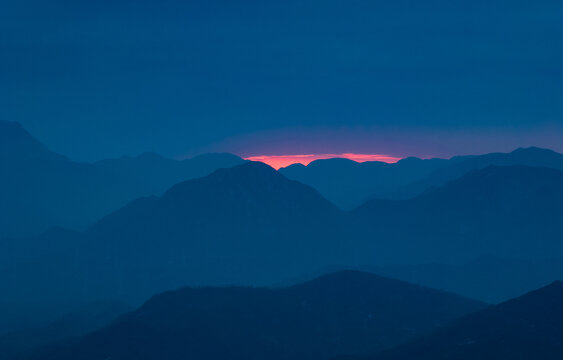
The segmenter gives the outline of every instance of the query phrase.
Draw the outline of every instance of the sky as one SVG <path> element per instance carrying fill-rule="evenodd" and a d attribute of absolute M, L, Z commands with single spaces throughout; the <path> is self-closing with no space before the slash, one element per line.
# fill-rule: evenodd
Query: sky
<path fill-rule="evenodd" d="M 52 149 L 76 160 L 88 161 L 152 151 L 181 159 L 204 152 L 228 151 L 243 156 L 360 153 L 394 157 L 415 156 L 427 157 L 505 151 L 524 146 L 542 146 L 563 152 L 563 1 L 487 0 L 458 1 L 292 0 L 190 0 L 126 0 L 69 1 L 5 0 L 0 3 L 0 120 L 17 121 Z"/>

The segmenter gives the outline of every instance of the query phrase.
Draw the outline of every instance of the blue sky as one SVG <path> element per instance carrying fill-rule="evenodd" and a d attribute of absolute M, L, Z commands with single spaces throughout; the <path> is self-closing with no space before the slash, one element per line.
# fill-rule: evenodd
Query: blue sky
<path fill-rule="evenodd" d="M 462 153 L 477 153 L 533 145 L 563 150 L 563 2 L 551 1 L 337 1 L 331 0 L 287 1 L 61 1 L 7 0 L 0 5 L 0 119 L 19 122 L 53 149 L 81 161 L 153 150 L 170 156 L 188 156 L 206 151 L 230 151 L 245 155 L 265 154 L 362 152 L 395 155 L 446 156 Z"/>

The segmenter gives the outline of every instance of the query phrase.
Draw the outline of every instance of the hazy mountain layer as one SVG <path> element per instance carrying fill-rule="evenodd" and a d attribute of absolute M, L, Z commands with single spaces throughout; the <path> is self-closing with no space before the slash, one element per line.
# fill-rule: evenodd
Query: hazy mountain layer
<path fill-rule="evenodd" d="M 177 182 L 206 175 L 217 169 L 241 164 L 243 160 L 231 154 L 210 154 L 182 161 L 177 161 L 149 153 L 133 158 L 128 157 L 91 163 L 76 163 L 65 157 L 51 152 L 17 123 L 0 121 L 0 166 L 2 173 L 0 182 L 0 238 L 26 236 L 36 234 L 54 226 L 59 226 L 82 229 L 108 213 L 117 209 L 137 197 L 151 195 L 158 195 Z"/>
<path fill-rule="evenodd" d="M 339 272 L 291 287 L 278 289 L 233 287 L 221 288 L 185 288 L 155 296 L 136 311 L 122 317 L 102 330 L 44 351 L 32 359 L 132 359 L 181 359 L 194 358 L 204 360 L 227 359 L 323 359 L 347 353 L 364 354 L 386 348 L 441 325 L 462 315 L 483 308 L 483 304 L 454 295 L 360 272 Z"/>
<path fill-rule="evenodd" d="M 319 160 L 312 162 L 307 166 L 296 164 L 279 170 L 289 178 L 309 185 L 315 188 L 325 197 L 343 209 L 352 209 L 371 199 L 407 199 L 417 196 L 430 189 L 441 186 L 474 170 L 482 169 L 491 165 L 502 166 L 520 165 L 548 167 L 563 170 L 563 155 L 548 149 L 533 148 L 518 149 L 510 153 L 495 153 L 476 156 L 461 156 L 448 159 L 432 159 L 424 160 L 412 157 L 401 160 L 393 165 L 381 162 L 369 162 L 359 163 L 344 159 L 335 159 Z"/>
<path fill-rule="evenodd" d="M 467 316 L 428 335 L 372 358 L 376 360 L 429 360 L 454 359 L 458 360 L 481 359 L 543 359 L 548 360 L 562 359 L 563 353 L 563 282 L 557 281 L 550 285 L 517 298 Z"/>
<path fill-rule="evenodd" d="M 519 166 L 492 166 L 474 171 L 441 187 L 425 193 L 415 198 L 401 201 L 372 200 L 349 214 L 355 229 L 359 229 L 354 238 L 363 238 L 364 244 L 371 247 L 374 261 L 381 264 L 448 263 L 462 263 L 486 256 L 495 256 L 528 259 L 539 259 L 557 257 L 563 253 L 563 172 L 550 168 Z"/>
<path fill-rule="evenodd" d="M 2 267 L 5 299 L 33 299 L 39 292 L 44 298 L 63 299 L 117 298 L 132 302 L 142 301 L 156 292 L 185 285 L 263 285 L 274 284 L 316 273 L 331 266 L 383 266 L 397 264 L 413 265 L 422 263 L 461 264 L 492 256 L 534 261 L 563 256 L 562 226 L 563 212 L 563 172 L 554 169 L 537 167 L 490 167 L 476 171 L 416 198 L 403 201 L 372 201 L 352 212 L 346 213 L 339 210 L 310 187 L 288 179 L 262 163 L 249 163 L 176 185 L 160 197 L 140 198 L 103 219 L 85 233 L 52 232 L 16 245 L 25 245 L 19 256 L 8 256 Z M 463 282 L 457 290 L 469 295 L 480 295 L 471 291 L 471 277 L 467 277 L 467 291 L 463 291 Z M 548 271 L 537 281 L 552 281 L 557 274 Z"/>

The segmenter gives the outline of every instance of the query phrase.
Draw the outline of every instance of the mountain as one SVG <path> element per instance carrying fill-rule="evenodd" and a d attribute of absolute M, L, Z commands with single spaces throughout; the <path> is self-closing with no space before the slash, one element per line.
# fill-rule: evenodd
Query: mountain
<path fill-rule="evenodd" d="M 424 160 L 413 157 L 406 158 L 394 164 L 389 164 L 381 162 L 367 162 L 359 163 L 345 159 L 330 159 L 313 161 L 307 166 L 297 164 L 278 170 L 290 179 L 296 180 L 314 187 L 325 197 L 343 209 L 352 209 L 371 199 L 386 199 L 399 200 L 413 198 L 431 189 L 442 186 L 451 181 L 463 176 L 472 171 L 482 169 L 492 165 L 499 166 L 510 166 L 517 165 L 546 167 L 563 170 L 563 155 L 550 150 L 533 147 L 517 149 L 510 153 L 496 153 L 474 156 L 459 156 L 448 159 L 430 159 Z"/>
<path fill-rule="evenodd" d="M 397 189 L 393 192 L 387 194 L 386 198 L 399 199 L 405 199 L 413 197 L 430 189 L 445 185 L 448 182 L 464 175 L 474 170 L 482 169 L 491 166 L 514 166 L 518 165 L 540 167 L 546 167 L 561 170 L 563 171 L 563 154 L 558 153 L 548 149 L 544 149 L 535 147 L 517 149 L 509 153 L 493 153 L 476 156 L 468 156 L 454 157 L 444 166 L 435 170 L 425 178 Z"/>
<path fill-rule="evenodd" d="M 188 284 L 270 284 L 298 275 L 307 274 L 326 264 L 348 262 L 350 250 L 343 235 L 342 213 L 313 189 L 305 185 L 287 179 L 266 164 L 252 162 L 227 169 L 221 169 L 208 176 L 179 183 L 159 197 L 140 198 L 102 219 L 87 231 L 65 240 L 58 233 L 26 242 L 48 244 L 43 256 L 27 257 L 24 263 L 9 263 L 2 269 L 3 277 L 2 285 L 6 296 L 29 298 L 40 288 L 42 297 L 54 296 L 75 298 L 101 296 L 135 302 L 157 292 Z M 34 251 L 21 250 L 23 254 Z"/>
<path fill-rule="evenodd" d="M 351 212 L 342 212 L 310 187 L 288 179 L 263 163 L 248 163 L 175 185 L 160 197 L 140 198 L 104 218 L 84 233 L 54 233 L 17 244 L 30 244 L 19 254 L 36 254 L 33 258 L 7 252 L 3 257 L 21 259 L 0 265 L 2 300 L 29 299 L 37 295 L 59 301 L 64 299 L 114 298 L 136 303 L 157 292 L 185 285 L 271 285 L 309 276 L 332 266 L 381 270 L 395 265 L 440 264 L 447 268 L 474 262 L 483 257 L 511 258 L 520 261 L 538 263 L 546 259 L 562 257 L 563 172 L 551 168 L 518 166 L 490 167 L 474 171 L 445 185 L 412 199 L 400 201 L 374 200 Z M 455 286 L 429 273 L 420 283 L 458 291 L 473 297 L 483 296 L 473 284 L 474 276 L 462 277 Z M 540 269 L 539 276 L 530 278 L 529 285 L 541 285 L 559 275 L 558 267 Z M 513 276 L 505 288 L 499 287 L 498 297 L 486 300 L 502 300 L 523 288 L 513 285 Z M 490 266 L 490 271 L 481 276 L 492 278 L 501 270 Z M 413 278 L 399 272 L 384 272 L 405 279 Z"/>
<path fill-rule="evenodd" d="M 13 122 L 0 121 L 0 160 L 2 163 L 17 162 L 21 160 L 42 160 L 57 161 L 64 162 L 66 158 L 50 151 L 36 139 L 31 136 L 19 123 Z"/>
<path fill-rule="evenodd" d="M 59 315 L 56 319 L 46 323 L 29 328 L 25 328 L 0 335 L 0 351 L 3 359 L 20 360 L 28 358 L 34 349 L 40 347 L 71 337 L 82 336 L 99 329 L 116 319 L 120 315 L 133 309 L 130 306 L 119 302 L 111 301 L 99 302 L 84 304 L 67 304 L 65 307 L 65 313 Z"/>
<path fill-rule="evenodd" d="M 285 176 L 316 188 L 320 193 L 335 204 L 343 209 L 352 209 L 373 197 L 380 194 L 384 194 L 416 181 L 423 179 L 437 169 L 445 165 L 449 161 L 441 159 L 432 159 L 426 160 L 410 157 L 391 164 L 376 161 L 372 161 L 359 163 L 351 160 L 338 158 L 318 160 L 312 162 L 307 166 L 296 164 L 278 170 Z"/>
<path fill-rule="evenodd" d="M 437 263 L 419 264 L 402 264 L 383 266 L 371 266 L 359 267 L 363 270 L 433 288 L 452 292 L 490 303 L 499 303 L 518 296 L 532 289 L 542 287 L 558 279 L 563 279 L 563 258 L 550 258 L 534 260 L 526 259 L 517 259 L 502 257 L 483 257 L 465 263 L 457 264 L 441 264 Z"/>
<path fill-rule="evenodd" d="M 0 121 L 0 166 L 3 172 L 0 181 L 0 238 L 29 236 L 37 234 L 51 227 L 58 226 L 76 229 L 83 229 L 111 211 L 115 210 L 139 196 L 158 195 L 174 184 L 181 181 L 206 175 L 217 169 L 241 164 L 243 160 L 231 154 L 210 154 L 182 161 L 167 159 L 155 154 L 145 154 L 133 158 L 127 157 L 93 163 L 77 163 L 48 149 L 17 123 Z"/>
<path fill-rule="evenodd" d="M 89 263 L 106 269 L 109 278 L 102 283 L 115 285 L 115 291 L 126 292 L 145 288 L 138 296 L 142 298 L 156 292 L 186 284 L 268 284 L 298 273 L 305 273 L 322 264 L 346 259 L 345 240 L 340 235 L 340 211 L 310 187 L 285 178 L 270 167 L 261 163 L 249 163 L 228 169 L 221 169 L 206 177 L 187 181 L 174 186 L 158 198 L 141 198 L 101 220 L 88 231 L 85 249 Z"/>
<path fill-rule="evenodd" d="M 427 192 L 415 198 L 401 201 L 379 200 L 370 201 L 351 213 L 352 228 L 357 229 L 355 237 L 364 243 L 364 250 L 372 254 L 374 262 L 379 264 L 460 263 L 471 261 L 484 256 L 494 256 L 525 259 L 540 259 L 557 257 L 563 254 L 563 244 L 561 236 L 563 232 L 563 172 L 552 168 L 519 166 L 491 166 L 484 169 L 476 170 L 439 188 Z"/>
<path fill-rule="evenodd" d="M 458 360 L 471 359 L 532 359 L 555 360 L 563 357 L 563 284 L 560 280 L 550 285 L 517 298 L 467 316 L 430 334 L 374 357 L 373 360 L 429 360 L 454 359 Z"/>
<path fill-rule="evenodd" d="M 141 353 L 143 359 L 272 359 L 323 359 L 348 353 L 365 354 L 387 348 L 444 324 L 460 316 L 483 308 L 484 304 L 454 295 L 360 272 L 347 271 L 330 274 L 302 284 L 280 289 L 240 287 L 206 288 L 185 288 L 156 295 L 137 310 L 120 318 L 100 331 L 40 351 L 33 359 L 121 359 L 138 359 Z"/>

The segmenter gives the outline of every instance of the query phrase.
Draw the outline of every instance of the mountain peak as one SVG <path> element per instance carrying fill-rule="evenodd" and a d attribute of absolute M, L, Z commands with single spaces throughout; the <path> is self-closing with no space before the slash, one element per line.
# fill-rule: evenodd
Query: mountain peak
<path fill-rule="evenodd" d="M 165 193 L 164 197 L 177 193 L 180 189 L 188 187 L 194 184 L 206 183 L 213 184 L 222 183 L 223 185 L 246 183 L 250 185 L 256 182 L 278 181 L 281 179 L 286 180 L 284 177 L 270 166 L 260 162 L 249 162 L 229 168 L 225 168 L 219 169 L 209 175 L 199 179 L 190 180 L 174 185 L 170 190 Z"/>
<path fill-rule="evenodd" d="M 424 161 L 424 160 L 418 157 L 412 156 L 411 156 L 404 158 L 400 159 L 397 163 L 406 164 L 420 163 L 420 162 Z"/>
<path fill-rule="evenodd" d="M 350 166 L 359 165 L 360 163 L 356 161 L 347 158 L 339 157 L 333 157 L 335 158 L 321 159 L 315 160 L 311 162 L 307 165 L 308 167 L 323 166 L 321 165 L 328 166 L 333 165 L 342 166 L 342 165 L 346 166 L 346 165 Z"/>
<path fill-rule="evenodd" d="M 512 154 L 525 153 L 556 153 L 553 150 L 534 146 L 529 146 L 531 147 L 520 147 L 516 149 L 511 152 Z"/>
<path fill-rule="evenodd" d="M 12 143 L 21 142 L 22 140 L 33 141 L 37 141 L 24 129 L 22 125 L 17 122 L 5 121 L 0 121 L 0 145 L 8 143 Z"/>
<path fill-rule="evenodd" d="M 344 284 L 350 283 L 351 280 L 358 282 L 367 283 L 380 281 L 385 280 L 396 281 L 394 280 L 390 280 L 375 274 L 363 271 L 357 270 L 347 269 L 326 274 L 305 283 L 303 283 L 307 285 L 315 283 L 318 284 L 328 284 L 332 285 L 337 284 L 343 285 Z"/>
<path fill-rule="evenodd" d="M 292 207 L 298 204 L 308 204 L 317 209 L 328 209 L 335 210 L 334 206 L 314 189 L 298 182 L 288 179 L 270 166 L 260 162 L 248 162 L 234 167 L 220 169 L 204 177 L 183 182 L 175 185 L 162 196 L 162 200 L 177 203 L 189 201 L 203 204 L 213 200 L 209 199 L 210 194 L 218 203 L 222 203 L 228 199 L 233 202 L 231 206 L 246 204 L 262 204 L 267 207 L 282 203 Z"/>
<path fill-rule="evenodd" d="M 525 148 L 519 148 L 508 154 L 516 159 L 513 160 L 520 162 L 524 164 L 553 167 L 561 169 L 563 168 L 563 155 L 552 150 L 538 147 L 529 147 Z"/>
<path fill-rule="evenodd" d="M 55 159 L 59 160 L 66 159 L 64 156 L 53 153 L 48 149 L 39 141 L 35 138 L 20 124 L 16 122 L 4 121 L 0 121 L 0 158 L 15 162 L 32 159 L 47 159 L 51 160 Z"/>

